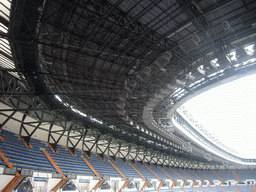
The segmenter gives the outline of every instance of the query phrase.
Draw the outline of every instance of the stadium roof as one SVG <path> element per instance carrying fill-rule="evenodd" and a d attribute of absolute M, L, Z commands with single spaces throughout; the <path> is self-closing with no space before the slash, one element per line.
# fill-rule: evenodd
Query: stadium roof
<path fill-rule="evenodd" d="M 63 129 L 54 132 L 61 136 L 65 135 L 69 144 L 75 149 L 76 145 L 71 138 L 81 141 L 88 135 L 93 138 L 93 146 L 100 141 L 108 140 L 106 147 L 117 145 L 121 149 L 124 140 L 127 150 L 133 145 L 137 154 L 143 151 L 141 155 L 157 154 L 157 159 L 163 159 L 161 163 L 166 163 L 167 155 L 171 155 L 173 165 L 184 166 L 195 166 L 195 162 L 209 163 L 204 157 L 205 151 L 196 145 L 192 153 L 183 146 L 187 141 L 176 133 L 171 132 L 172 128 L 166 119 L 167 127 L 158 120 L 168 118 L 168 112 L 184 98 L 204 87 L 231 76 L 254 70 L 256 62 L 250 62 L 245 65 L 238 65 L 254 55 L 248 55 L 243 48 L 255 43 L 255 1 L 227 0 L 218 1 L 182 0 L 136 0 L 132 1 L 120 0 L 86 0 L 82 1 L 68 0 L 35 1 L 31 0 L 5 0 L 0 4 L 4 11 L 0 12 L 1 36 L 1 71 L 1 102 L 13 109 L 1 109 L 2 115 L 7 117 L 4 122 L 14 117 L 16 113 L 21 112 L 25 115 L 20 120 L 22 130 L 27 115 L 36 119 L 40 122 L 49 123 L 49 143 L 58 143 L 58 139 L 53 137 L 52 127 L 57 125 Z M 233 51 L 237 53 L 237 62 L 230 59 Z M 41 126 L 30 123 L 30 127 L 37 128 Z M 212 163 L 218 162 L 218 158 L 214 157 Z M 28 138 L 34 134 L 27 134 Z"/>

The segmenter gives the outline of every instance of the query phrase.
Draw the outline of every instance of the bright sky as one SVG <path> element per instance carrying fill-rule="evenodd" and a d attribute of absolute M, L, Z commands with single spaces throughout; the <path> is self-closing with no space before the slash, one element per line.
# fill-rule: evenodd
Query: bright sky
<path fill-rule="evenodd" d="M 184 104 L 183 105 L 196 120 L 202 124 L 204 128 L 216 138 L 223 143 L 238 152 L 236 155 L 245 158 L 256 158 L 256 75 L 250 75 L 214 88 L 199 95 L 193 98 Z"/>

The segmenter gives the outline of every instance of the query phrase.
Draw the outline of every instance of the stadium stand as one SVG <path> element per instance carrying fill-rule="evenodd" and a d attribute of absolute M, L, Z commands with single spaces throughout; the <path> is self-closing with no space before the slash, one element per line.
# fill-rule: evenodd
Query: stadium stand
<path fill-rule="evenodd" d="M 91 158 L 85 157 L 87 160 L 92 166 L 99 174 L 102 177 L 113 176 L 117 177 L 121 177 L 121 176 L 117 171 L 109 162 L 110 162 L 110 158 L 105 155 L 103 159 L 100 158 L 99 155 L 97 155 L 93 153 L 91 153 Z"/>
<path fill-rule="evenodd" d="M 200 172 L 201 171 L 195 170 L 193 170 L 191 171 L 193 175 L 194 175 L 200 180 L 206 180 L 208 179 L 204 177 Z"/>
<path fill-rule="evenodd" d="M 184 171 L 188 176 L 190 178 L 195 181 L 196 180 L 200 180 L 200 178 L 198 178 L 194 173 L 193 175 L 192 170 L 186 169 L 184 169 Z"/>
<path fill-rule="evenodd" d="M 141 178 L 139 174 L 130 166 L 129 165 L 129 161 L 128 163 L 124 163 L 123 161 L 118 158 L 116 158 L 116 162 L 113 162 L 114 164 L 123 175 L 128 178 Z"/>
<path fill-rule="evenodd" d="M 90 168 L 88 166 L 82 159 L 82 158 L 76 155 L 74 156 L 66 149 L 59 145 L 58 148 L 58 153 L 54 152 L 48 147 L 46 149 L 47 153 L 48 152 L 55 162 L 63 172 L 65 174 L 71 173 L 80 174 L 87 174 L 92 175 L 94 174 Z"/>
<path fill-rule="evenodd" d="M 212 180 L 210 181 L 215 180 L 221 180 L 215 175 L 214 171 L 205 170 L 200 172 L 204 174 L 202 175 L 208 180 Z"/>
<path fill-rule="evenodd" d="M 6 156 L 13 166 L 17 168 L 18 169 L 25 168 L 35 170 L 54 172 L 54 168 L 39 148 L 43 145 L 45 147 L 39 140 L 32 140 L 32 148 L 28 147 L 25 146 L 21 139 L 20 139 L 12 133 L 8 131 L 2 130 L 1 134 L 4 139 L 4 141 L 0 140 L 0 151 Z"/>
<path fill-rule="evenodd" d="M 186 175 L 181 169 L 176 168 L 174 169 L 176 174 L 180 177 L 184 179 L 182 180 L 191 180 L 191 178 Z"/>
<path fill-rule="evenodd" d="M 66 177 L 71 174 L 80 175 L 96 176 L 95 171 L 103 178 L 109 177 L 124 178 L 132 180 L 135 179 L 142 179 L 141 175 L 150 183 L 151 179 L 160 181 L 167 180 L 184 181 L 182 186 L 174 185 L 168 187 L 168 189 L 164 188 L 158 190 L 165 192 L 177 191 L 194 192 L 194 191 L 201 192 L 205 191 L 210 192 L 236 191 L 247 192 L 255 191 L 253 185 L 247 185 L 246 180 L 255 180 L 255 173 L 253 169 L 252 171 L 246 170 L 196 170 L 184 169 L 170 168 L 163 166 L 153 164 L 149 165 L 144 162 L 142 166 L 139 162 L 132 163 L 132 161 L 122 162 L 124 161 L 116 157 L 115 161 L 105 155 L 102 156 L 91 153 L 91 158 L 86 157 L 80 150 L 76 150 L 76 154 L 72 154 L 69 150 L 60 145 L 57 146 L 57 152 L 55 152 L 45 143 L 36 139 L 31 139 L 31 145 L 27 147 L 20 138 L 11 132 L 2 129 L 1 135 L 4 140 L 0 140 L 0 150 L 18 172 L 27 169 L 37 171 L 44 171 L 48 173 L 55 173 L 57 172 L 56 168 L 52 165 L 43 152 L 47 151 L 50 156 Z M 191 182 L 198 180 L 200 175 L 202 179 L 216 180 L 221 181 L 220 178 L 227 181 L 229 180 L 238 181 L 238 180 L 234 173 L 235 173 L 243 180 L 245 180 L 245 185 L 225 186 L 199 186 L 193 187 L 185 185 L 186 180 L 192 180 Z M 1 157 L 0 165 L 8 167 L 7 163 Z M 144 191 L 156 191 L 156 189 L 147 188 L 147 184 L 146 183 Z M 82 159 L 84 158 L 89 162 L 90 166 Z M 62 184 L 69 180 L 61 180 Z M 100 184 L 105 180 L 100 180 Z M 159 185 L 153 183 L 155 187 Z M 137 192 L 141 190 L 133 190 Z"/>
<path fill-rule="evenodd" d="M 150 168 L 159 178 L 164 179 L 170 179 L 161 169 L 163 168 L 158 166 L 157 168 L 156 165 L 152 164 Z"/>
<path fill-rule="evenodd" d="M 146 179 L 157 179 L 157 177 L 150 171 L 149 170 L 147 167 L 149 166 L 145 164 L 141 165 L 139 162 L 135 162 L 135 164 L 133 165 L 135 169 L 137 169 L 138 172 L 141 173 L 142 176 Z"/>
<path fill-rule="evenodd" d="M 252 179 L 256 179 L 255 169 L 253 172 L 249 172 L 249 171 L 248 169 L 236 170 L 232 169 L 232 170 L 229 171 L 233 173 L 233 174 L 238 176 L 240 180 L 245 180 L 249 179 L 247 180 Z"/>
<path fill-rule="evenodd" d="M 219 170 L 214 172 L 217 174 L 218 174 L 221 179 L 225 181 L 229 180 L 233 180 L 238 181 L 238 179 L 233 173 L 231 170 Z"/>
<path fill-rule="evenodd" d="M 173 168 L 168 168 L 165 166 L 164 165 L 163 169 L 173 180 L 177 180 L 181 179 L 178 175 L 173 172 Z"/>

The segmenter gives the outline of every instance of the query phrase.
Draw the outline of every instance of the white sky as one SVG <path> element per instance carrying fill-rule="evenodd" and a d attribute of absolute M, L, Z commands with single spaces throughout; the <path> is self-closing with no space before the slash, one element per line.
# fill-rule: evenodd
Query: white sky
<path fill-rule="evenodd" d="M 245 158 L 256 158 L 256 75 L 251 75 L 217 87 L 203 93 L 193 98 L 184 104 L 183 105 L 196 120 L 203 125 L 204 128 L 216 138 L 223 143 L 238 152 L 236 155 Z"/>

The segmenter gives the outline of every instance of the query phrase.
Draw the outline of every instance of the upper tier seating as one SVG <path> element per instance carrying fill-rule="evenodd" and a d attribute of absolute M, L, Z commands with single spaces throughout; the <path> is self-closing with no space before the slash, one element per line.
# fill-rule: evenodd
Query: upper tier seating
<path fill-rule="evenodd" d="M 91 153 L 91 157 L 92 159 L 85 157 L 87 160 L 98 173 L 101 177 L 108 176 L 112 176 L 121 177 L 121 176 L 113 166 L 108 162 L 112 161 L 105 155 L 104 156 L 104 161 L 101 160 L 99 156 L 93 153 Z"/>
<path fill-rule="evenodd" d="M 201 178 L 198 180 L 208 180 L 199 172 L 201 171 L 196 170 L 192 170 L 194 171 L 190 171 L 198 178 Z"/>
<path fill-rule="evenodd" d="M 59 145 L 58 144 L 57 149 L 58 153 L 54 153 L 49 147 L 45 150 L 47 151 L 58 166 L 63 172 L 65 174 L 72 173 L 90 175 L 94 175 L 94 173 L 93 172 L 83 160 L 80 156 L 79 153 L 77 156 L 73 156 L 68 150 Z"/>
<path fill-rule="evenodd" d="M 180 169 L 175 168 L 174 170 L 176 173 L 177 174 L 185 180 L 192 180 L 182 171 L 184 170 Z"/>
<path fill-rule="evenodd" d="M 116 163 L 113 163 L 124 176 L 128 178 L 141 178 L 139 174 L 129 165 L 130 162 L 129 161 L 126 163 L 122 162 L 119 158 L 116 158 Z"/>
<path fill-rule="evenodd" d="M 251 172 L 250 173 L 248 169 L 240 169 L 238 170 L 232 169 L 228 171 L 231 171 L 229 172 L 235 173 L 236 173 L 236 174 L 241 180 L 252 179 L 256 179 L 256 177 L 255 170 L 254 170 Z"/>
<path fill-rule="evenodd" d="M 157 179 L 155 175 L 151 172 L 149 170 L 147 167 L 149 166 L 145 164 L 141 165 L 140 163 L 136 162 L 135 162 L 134 166 L 140 173 L 141 174 L 146 178 L 144 179 Z"/>
<path fill-rule="evenodd" d="M 214 171 L 210 170 L 211 171 L 207 170 L 203 170 L 205 171 L 200 171 L 202 175 L 203 173 L 204 178 L 208 178 L 207 181 L 208 179 L 212 181 L 215 180 L 221 180 L 215 175 Z"/>
<path fill-rule="evenodd" d="M 171 179 L 160 169 L 162 168 L 158 166 L 157 168 L 153 163 L 150 168 L 159 178 L 164 179 Z"/>
<path fill-rule="evenodd" d="M 225 170 L 219 170 L 215 172 L 220 176 L 220 177 L 223 181 L 232 180 L 238 181 L 237 177 L 233 174 L 233 172 Z"/>
<path fill-rule="evenodd" d="M 176 174 L 173 172 L 172 168 L 168 168 L 165 166 L 164 165 L 163 170 L 174 180 L 180 180 L 180 177 Z"/>
<path fill-rule="evenodd" d="M 12 164 L 13 166 L 17 168 L 28 169 L 44 171 L 53 172 L 57 172 L 40 149 L 41 146 L 46 147 L 43 143 L 38 140 L 32 140 L 32 144 L 33 148 L 27 147 L 25 145 L 19 137 L 15 135 L 11 132 L 5 130 L 1 130 L 1 135 L 4 139 L 4 141 L 0 140 L 0 151 L 4 153 L 4 154 Z"/>
<path fill-rule="evenodd" d="M 193 180 L 201 180 L 195 176 L 191 171 L 192 170 L 186 169 L 184 169 L 184 172 Z"/>

